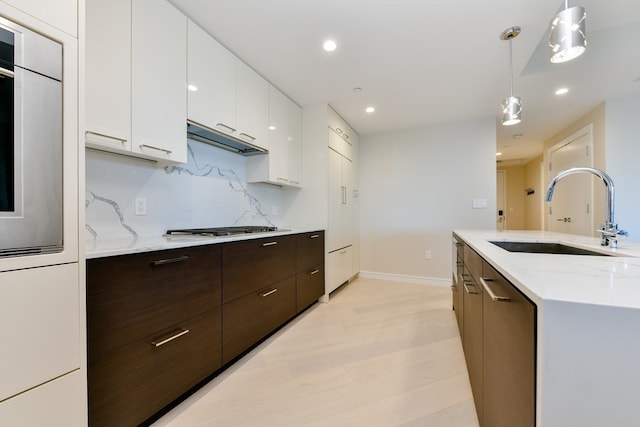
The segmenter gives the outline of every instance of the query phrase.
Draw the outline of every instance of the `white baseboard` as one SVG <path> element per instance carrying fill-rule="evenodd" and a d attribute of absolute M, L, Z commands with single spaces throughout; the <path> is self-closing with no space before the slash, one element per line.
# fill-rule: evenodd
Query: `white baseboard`
<path fill-rule="evenodd" d="M 417 284 L 441 286 L 451 286 L 452 283 L 451 279 L 435 278 L 419 276 L 412 276 L 377 272 L 361 271 L 360 270 L 359 277 L 383 280 Z"/>

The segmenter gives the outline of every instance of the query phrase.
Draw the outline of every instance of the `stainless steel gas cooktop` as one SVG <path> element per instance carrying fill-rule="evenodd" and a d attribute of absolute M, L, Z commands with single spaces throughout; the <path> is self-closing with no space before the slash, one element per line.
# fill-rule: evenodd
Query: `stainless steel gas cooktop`
<path fill-rule="evenodd" d="M 189 229 L 181 229 L 167 230 L 166 234 L 171 235 L 195 235 L 218 236 L 226 236 L 239 234 L 256 233 L 277 231 L 279 229 L 274 226 L 232 226 L 230 227 L 197 228 Z"/>

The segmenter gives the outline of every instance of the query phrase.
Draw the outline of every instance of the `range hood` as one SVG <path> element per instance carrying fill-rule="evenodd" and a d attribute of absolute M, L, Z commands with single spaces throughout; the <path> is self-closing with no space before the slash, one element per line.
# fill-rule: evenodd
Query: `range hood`
<path fill-rule="evenodd" d="M 249 156 L 263 154 L 267 154 L 268 150 L 245 141 L 225 134 L 195 122 L 188 120 L 187 123 L 187 136 L 192 139 L 218 147 L 245 156 Z"/>

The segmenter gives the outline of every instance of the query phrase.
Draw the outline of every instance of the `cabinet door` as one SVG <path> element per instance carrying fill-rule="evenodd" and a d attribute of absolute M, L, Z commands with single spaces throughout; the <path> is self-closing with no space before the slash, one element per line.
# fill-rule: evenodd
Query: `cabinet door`
<path fill-rule="evenodd" d="M 236 75 L 237 81 L 236 92 L 237 96 L 236 113 L 237 132 L 235 136 L 254 145 L 268 149 L 268 82 L 248 66 L 240 60 L 236 60 Z"/>
<path fill-rule="evenodd" d="M 469 273 L 465 270 L 463 282 L 463 328 L 464 332 L 462 342 L 471 386 L 478 419 L 482 421 L 483 403 L 483 308 L 482 294 L 479 286 Z"/>
<path fill-rule="evenodd" d="M 354 179 L 353 174 L 353 165 L 351 161 L 345 158 L 342 158 L 342 185 L 344 189 L 344 202 L 342 206 L 342 245 L 345 246 L 353 244 L 353 201 L 353 183 Z"/>
<path fill-rule="evenodd" d="M 232 136 L 236 127 L 236 83 L 235 56 L 210 35 L 193 22 L 189 20 L 188 25 L 188 84 L 195 87 L 188 89 L 188 118 L 192 121 Z"/>
<path fill-rule="evenodd" d="M 328 188 L 329 192 L 328 211 L 327 246 L 327 251 L 331 252 L 343 247 L 342 242 L 342 208 L 344 204 L 344 199 L 345 195 L 342 180 L 342 156 L 333 150 L 328 148 L 328 165 L 329 179 Z"/>
<path fill-rule="evenodd" d="M 86 0 L 86 120 L 87 142 L 91 145 L 101 146 L 107 149 L 131 151 L 131 0 Z"/>
<path fill-rule="evenodd" d="M 187 98 L 186 84 L 187 17 L 167 1 L 147 0 L 134 0 L 132 6 L 132 127 L 133 151 L 141 155 L 174 162 L 187 162 L 186 130 Z"/>
<path fill-rule="evenodd" d="M 69 372 L 80 369 L 80 304 L 78 292 L 78 264 L 64 264 L 64 265 L 6 272 L 0 273 L 0 349 L 2 360 L 0 367 L 0 401 L 35 387 Z"/>
<path fill-rule="evenodd" d="M 494 300 L 487 290 L 483 294 L 484 340 L 484 396 L 483 425 L 489 427 L 533 427 L 535 423 L 535 330 L 536 314 L 535 305 L 528 300 L 494 269 L 485 262 L 483 268 L 483 285 L 492 291 L 498 300 Z"/>
<path fill-rule="evenodd" d="M 1 0 L 5 3 L 12 6 L 57 28 L 77 38 L 78 34 L 78 0 L 58 0 L 54 1 L 48 0 Z"/>
<path fill-rule="evenodd" d="M 293 186 L 302 186 L 303 169 L 302 164 L 303 160 L 302 145 L 302 109 L 292 101 L 287 98 L 286 108 L 287 112 L 288 132 L 286 136 L 287 150 L 287 165 L 289 184 Z"/>

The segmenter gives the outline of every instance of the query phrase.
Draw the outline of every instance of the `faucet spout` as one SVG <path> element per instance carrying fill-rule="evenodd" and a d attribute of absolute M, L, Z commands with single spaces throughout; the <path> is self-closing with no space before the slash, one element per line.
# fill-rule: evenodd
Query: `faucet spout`
<path fill-rule="evenodd" d="M 559 181 L 567 176 L 579 173 L 585 173 L 592 174 L 600 178 L 604 182 L 606 191 L 605 206 L 605 222 L 598 230 L 601 234 L 601 243 L 604 247 L 610 244 L 614 248 L 617 244 L 617 235 L 627 235 L 623 230 L 619 230 L 614 221 L 614 207 L 615 187 L 612 178 L 601 170 L 589 167 L 577 167 L 568 169 L 557 174 L 550 182 L 546 191 L 545 197 L 545 201 L 550 202 L 552 199 L 555 187 Z"/>

